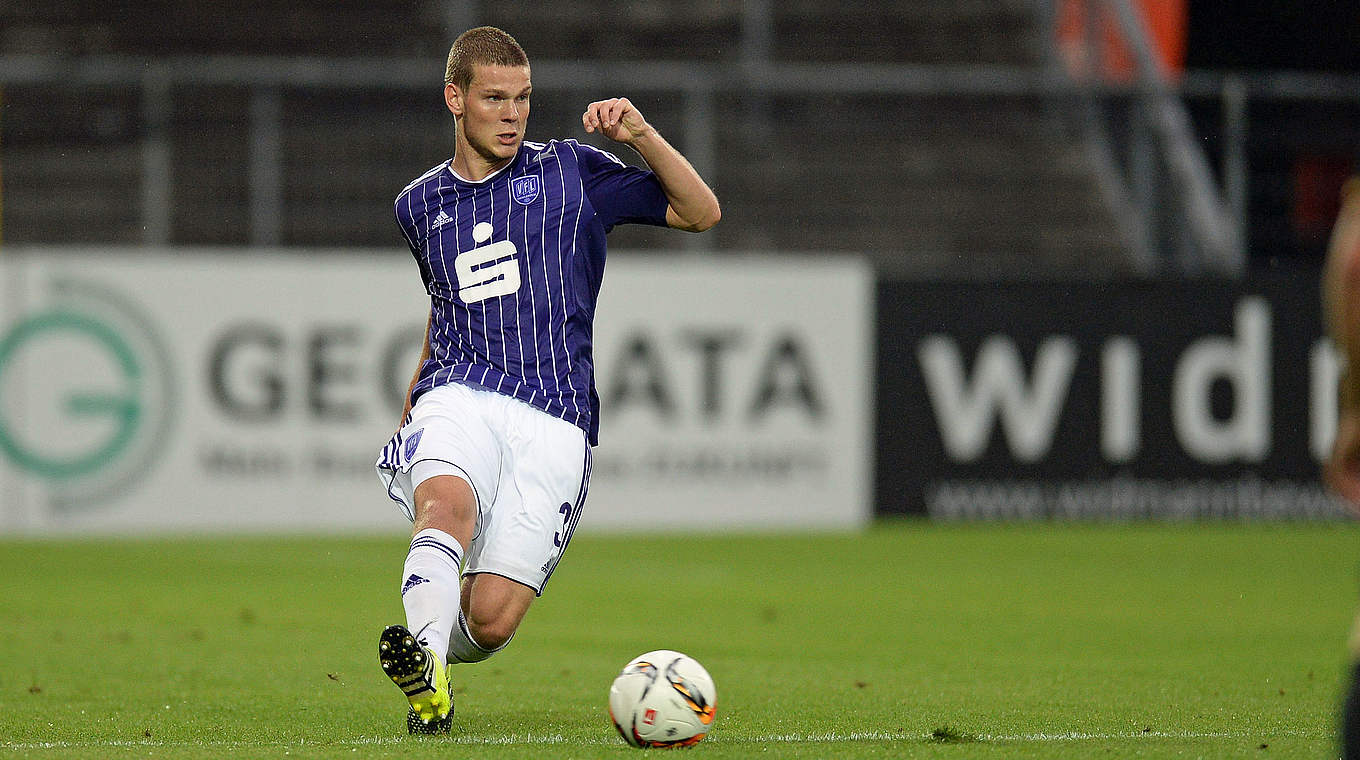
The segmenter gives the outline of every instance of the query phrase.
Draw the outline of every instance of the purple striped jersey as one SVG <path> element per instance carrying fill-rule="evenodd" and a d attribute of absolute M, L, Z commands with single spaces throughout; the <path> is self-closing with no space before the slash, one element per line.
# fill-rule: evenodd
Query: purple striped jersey
<path fill-rule="evenodd" d="M 599 402 L 595 388 L 592 352 L 593 320 L 606 257 L 605 234 L 620 223 L 664 224 L 668 202 L 654 173 L 625 164 L 610 153 L 570 140 L 543 143 L 523 142 L 513 162 L 477 183 L 456 176 L 448 160 L 413 181 L 395 200 L 396 218 L 415 258 L 431 301 L 430 358 L 421 365 L 411 402 L 430 389 L 448 383 L 464 383 L 511 396 L 586 430 L 592 445 L 598 442 Z"/>

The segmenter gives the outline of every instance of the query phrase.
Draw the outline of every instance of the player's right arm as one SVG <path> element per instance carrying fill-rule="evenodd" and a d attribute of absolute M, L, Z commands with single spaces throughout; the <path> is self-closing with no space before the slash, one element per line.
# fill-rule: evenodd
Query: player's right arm
<path fill-rule="evenodd" d="M 429 339 L 433 316 L 432 309 L 425 329 L 422 350 L 414 372 L 405 395 L 405 400 L 403 410 L 399 419 L 398 432 L 405 424 L 412 407 L 411 395 L 420 376 L 421 369 L 430 356 L 431 349 Z"/>
<path fill-rule="evenodd" d="M 1336 438 L 1331 455 L 1325 466 L 1325 475 L 1332 488 L 1360 514 L 1360 177 L 1349 180 L 1343 193 L 1342 206 L 1334 227 L 1328 250 L 1323 286 L 1324 310 L 1328 330 L 1345 363 L 1339 393 L 1339 413 Z"/>
<path fill-rule="evenodd" d="M 440 169 L 442 165 L 434 168 L 413 182 L 399 195 L 394 203 L 395 219 L 412 255 L 421 269 L 422 278 L 428 291 L 430 287 L 429 279 L 426 275 L 426 267 L 421 263 L 423 242 L 419 230 L 425 226 L 417 221 L 416 207 L 426 208 L 425 204 L 416 204 L 411 197 L 412 190 L 419 185 L 421 181 Z M 405 395 L 403 410 L 399 419 L 397 430 L 402 430 L 412 406 L 411 395 L 418 380 L 425 361 L 429 358 L 431 351 L 429 339 L 434 312 L 432 302 L 425 329 L 421 353 L 411 380 Z"/>

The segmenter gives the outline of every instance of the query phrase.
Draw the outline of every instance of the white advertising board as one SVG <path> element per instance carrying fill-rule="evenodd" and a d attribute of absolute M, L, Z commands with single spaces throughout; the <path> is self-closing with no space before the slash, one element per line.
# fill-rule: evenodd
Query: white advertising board
<path fill-rule="evenodd" d="M 603 407 L 601 445 L 596 449 L 591 491 L 583 524 L 672 527 L 729 526 L 773 528 L 860 525 L 870 516 L 872 288 L 868 269 L 853 261 L 673 259 L 612 261 L 601 297 L 596 326 L 596 372 Z"/>
<path fill-rule="evenodd" d="M 405 523 L 379 486 L 371 462 L 394 428 L 420 346 L 428 303 L 410 257 L 392 252 L 101 251 L 30 250 L 0 258 L 0 532 L 23 534 L 70 532 L 103 534 L 405 530 Z M 867 268 L 855 260 L 614 256 L 609 266 L 596 320 L 596 374 L 605 409 L 583 530 L 849 527 L 869 518 L 871 286 Z"/>

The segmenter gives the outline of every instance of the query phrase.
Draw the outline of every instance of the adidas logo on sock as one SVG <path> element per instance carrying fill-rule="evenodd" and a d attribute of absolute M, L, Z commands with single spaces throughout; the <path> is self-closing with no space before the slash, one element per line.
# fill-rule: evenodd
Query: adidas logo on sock
<path fill-rule="evenodd" d="M 428 582 L 429 580 L 416 574 L 411 574 L 405 581 L 401 590 L 401 595 L 405 595 L 410 589 L 422 583 Z"/>

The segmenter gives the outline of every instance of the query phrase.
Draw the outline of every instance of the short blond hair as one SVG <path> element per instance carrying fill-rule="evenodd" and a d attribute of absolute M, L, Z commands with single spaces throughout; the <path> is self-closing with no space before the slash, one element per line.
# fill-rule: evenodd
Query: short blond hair
<path fill-rule="evenodd" d="M 469 88 L 473 75 L 474 65 L 529 66 L 528 59 L 522 47 L 511 35 L 500 29 L 488 25 L 464 31 L 454 42 L 449 53 L 446 66 L 445 85 L 452 84 L 465 91 Z"/>

